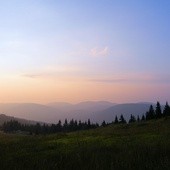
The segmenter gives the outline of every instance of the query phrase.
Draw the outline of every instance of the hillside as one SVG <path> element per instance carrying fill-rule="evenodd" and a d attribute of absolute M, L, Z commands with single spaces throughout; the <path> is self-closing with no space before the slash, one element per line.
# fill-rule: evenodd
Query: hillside
<path fill-rule="evenodd" d="M 10 116 L 7 116 L 3 114 L 0 114 L 0 125 L 1 125 L 5 122 L 12 121 L 10 120 L 15 120 L 21 123 L 22 124 L 34 124 L 38 123 L 35 121 L 23 119 Z"/>
<path fill-rule="evenodd" d="M 107 127 L 93 130 L 83 131 L 71 133 L 60 133 L 55 135 L 39 136 L 26 136 L 0 133 L 0 164 L 2 169 L 20 169 L 24 170 L 28 169 L 45 170 L 52 169 L 63 170 L 68 170 L 72 169 L 77 170 L 110 170 L 114 169 L 119 170 L 144 170 L 142 169 L 151 170 L 168 170 L 170 166 L 170 117 L 165 119 L 155 120 L 146 122 L 136 123 L 128 125 L 111 125 Z"/>

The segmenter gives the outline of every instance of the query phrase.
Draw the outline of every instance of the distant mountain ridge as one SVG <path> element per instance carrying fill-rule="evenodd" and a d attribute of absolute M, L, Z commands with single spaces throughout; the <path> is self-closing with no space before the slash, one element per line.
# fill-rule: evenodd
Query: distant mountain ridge
<path fill-rule="evenodd" d="M 37 121 L 51 123 L 56 123 L 60 120 L 63 122 L 66 118 L 69 120 L 73 119 L 85 121 L 90 118 L 92 122 L 99 122 L 99 123 L 104 120 L 108 122 L 114 121 L 115 115 L 120 116 L 120 114 L 123 114 L 126 119 L 129 119 L 130 115 L 131 114 L 136 115 L 140 115 L 145 114 L 148 110 L 151 103 L 145 102 L 137 103 L 117 104 L 105 101 L 85 101 L 87 102 L 82 102 L 77 104 L 73 104 L 61 102 L 56 102 L 45 105 L 33 103 L 14 103 L 0 104 L 0 113 L 7 115 L 24 119 Z"/>
<path fill-rule="evenodd" d="M 1 125 L 5 122 L 7 122 L 13 120 L 20 122 L 22 124 L 33 124 L 33 125 L 37 123 L 36 121 L 29 120 L 17 118 L 15 117 L 9 116 L 2 114 L 0 114 L 0 125 Z"/>
<path fill-rule="evenodd" d="M 86 120 L 90 117 L 91 113 L 100 111 L 114 105 L 113 103 L 109 102 L 102 101 L 96 102 L 92 102 L 88 101 L 90 102 L 82 102 L 77 104 L 73 104 L 60 102 L 52 103 L 45 105 L 33 103 L 7 103 L 5 104 L 1 103 L 0 106 L 0 113 L 3 113 L 7 115 L 18 117 L 25 119 L 45 122 L 52 123 L 57 123 L 59 119 L 60 120 L 64 121 L 66 117 L 69 120 L 73 118 L 75 119 Z"/>
<path fill-rule="evenodd" d="M 129 120 L 131 114 L 132 114 L 137 117 L 139 114 L 140 118 L 144 113 L 144 116 L 147 110 L 148 112 L 150 105 L 153 103 L 145 103 L 147 104 L 141 103 L 128 103 L 124 104 L 118 104 L 107 109 L 102 111 L 96 115 L 94 116 L 94 120 L 98 119 L 98 122 L 100 122 L 104 120 L 108 122 L 114 121 L 116 114 L 118 117 L 119 118 L 122 113 L 124 117 L 127 120 Z M 156 105 L 154 104 L 153 104 L 154 106 Z"/>
<path fill-rule="evenodd" d="M 86 102 L 81 102 L 76 104 L 72 104 L 63 102 L 56 102 L 47 104 L 47 106 L 53 107 L 56 108 L 64 109 L 77 110 L 85 110 L 93 112 L 94 111 L 100 111 L 112 106 L 116 104 L 114 103 L 113 103 L 106 101 L 84 101 Z"/>

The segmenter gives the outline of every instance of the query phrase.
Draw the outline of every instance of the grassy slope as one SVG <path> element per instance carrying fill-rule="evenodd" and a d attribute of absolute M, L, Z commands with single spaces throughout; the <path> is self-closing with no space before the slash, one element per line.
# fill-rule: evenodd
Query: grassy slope
<path fill-rule="evenodd" d="M 104 128 L 100 128 L 93 130 L 62 134 L 43 136 L 29 136 L 0 134 L 0 169 L 17 169 L 15 170 L 24 169 L 55 169 L 68 170 L 72 169 L 76 170 L 108 170 L 112 169 L 119 170 L 130 170 L 134 169 L 136 170 L 141 169 L 168 170 L 170 166 L 170 119 L 160 119 L 162 120 L 152 121 L 145 123 L 141 123 L 129 125 L 119 125 L 115 126 L 113 125 Z"/>

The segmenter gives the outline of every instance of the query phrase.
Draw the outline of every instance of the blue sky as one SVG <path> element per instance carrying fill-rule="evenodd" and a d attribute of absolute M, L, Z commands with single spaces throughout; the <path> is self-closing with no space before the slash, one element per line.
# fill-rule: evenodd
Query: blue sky
<path fill-rule="evenodd" d="M 155 95 L 150 93 L 150 98 L 147 96 L 137 97 L 141 95 L 132 91 L 128 92 L 126 101 L 145 100 L 151 100 L 155 98 L 162 100 L 168 100 L 169 94 L 164 91 L 170 88 L 170 74 L 169 70 L 170 54 L 170 0 L 88 0 L 84 1 L 80 0 L 23 0 L 8 0 L 6 1 L 0 1 L 0 65 L 0 80 L 9 83 L 9 81 L 15 83 L 16 81 L 22 85 L 25 85 L 25 80 L 38 86 L 35 79 L 43 79 L 44 84 L 51 82 L 51 85 L 44 85 L 39 93 L 53 85 L 54 80 L 59 80 L 69 85 L 70 81 L 78 82 L 81 80 L 82 84 L 75 84 L 76 89 L 84 83 L 91 82 L 86 91 L 96 85 L 99 91 L 104 91 L 110 83 L 116 90 L 118 85 L 128 85 L 137 89 L 148 86 L 152 86 L 155 91 Z M 121 93 L 117 94 L 113 88 L 109 93 L 105 95 L 97 96 L 97 90 L 93 97 L 90 94 L 85 97 L 79 95 L 75 100 L 70 97 L 69 101 L 106 99 L 116 101 L 124 101 L 121 97 Z M 21 98 L 17 98 L 14 92 L 10 101 L 18 101 L 27 100 L 31 101 L 31 97 Z M 47 100 L 60 100 L 60 98 L 50 98 L 50 93 Z M 61 100 L 67 100 L 66 95 L 61 95 Z M 32 101 L 41 101 L 38 97 Z M 8 89 L 14 90 L 9 84 Z M 149 94 L 150 89 L 144 88 Z M 71 91 L 68 86 L 65 91 Z M 117 97 L 112 98 L 115 92 Z M 30 86 L 25 89 L 30 91 Z M 131 93 L 135 95 L 131 99 Z"/>

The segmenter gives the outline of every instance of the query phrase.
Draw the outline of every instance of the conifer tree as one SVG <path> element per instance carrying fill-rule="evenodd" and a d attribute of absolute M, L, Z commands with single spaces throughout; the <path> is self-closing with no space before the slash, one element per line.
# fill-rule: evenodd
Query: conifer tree
<path fill-rule="evenodd" d="M 61 120 L 59 120 L 56 126 L 56 130 L 57 132 L 61 132 L 62 130 L 62 125 Z"/>
<path fill-rule="evenodd" d="M 65 121 L 63 125 L 64 132 L 65 131 L 69 130 L 68 129 L 68 122 L 66 118 Z"/>
<path fill-rule="evenodd" d="M 142 115 L 141 121 L 145 121 L 146 119 L 144 115 Z"/>
<path fill-rule="evenodd" d="M 91 123 L 89 118 L 87 124 L 88 128 L 92 127 L 91 126 Z"/>
<path fill-rule="evenodd" d="M 117 115 L 115 117 L 114 123 L 117 124 L 119 123 Z"/>
<path fill-rule="evenodd" d="M 146 112 L 146 120 L 150 120 L 154 118 L 155 116 L 155 112 L 152 105 L 151 104 L 148 112 Z"/>
<path fill-rule="evenodd" d="M 159 102 L 158 101 L 156 105 L 155 116 L 157 119 L 162 117 L 162 115 L 161 106 Z"/>
<path fill-rule="evenodd" d="M 82 130 L 82 123 L 80 119 L 78 125 L 79 130 Z"/>
<path fill-rule="evenodd" d="M 136 122 L 136 119 L 134 115 L 133 117 L 132 113 L 129 120 L 129 123 L 133 123 Z"/>
<path fill-rule="evenodd" d="M 163 111 L 163 115 L 164 117 L 169 116 L 170 116 L 170 107 L 167 101 Z"/>
<path fill-rule="evenodd" d="M 126 123 L 126 121 L 123 116 L 122 113 L 119 120 L 119 123 L 123 123 L 122 124 Z"/>
<path fill-rule="evenodd" d="M 78 124 L 76 119 L 74 122 L 74 130 L 78 130 Z"/>
<path fill-rule="evenodd" d="M 102 123 L 103 128 L 104 127 L 106 126 L 106 122 L 104 120 Z"/>

